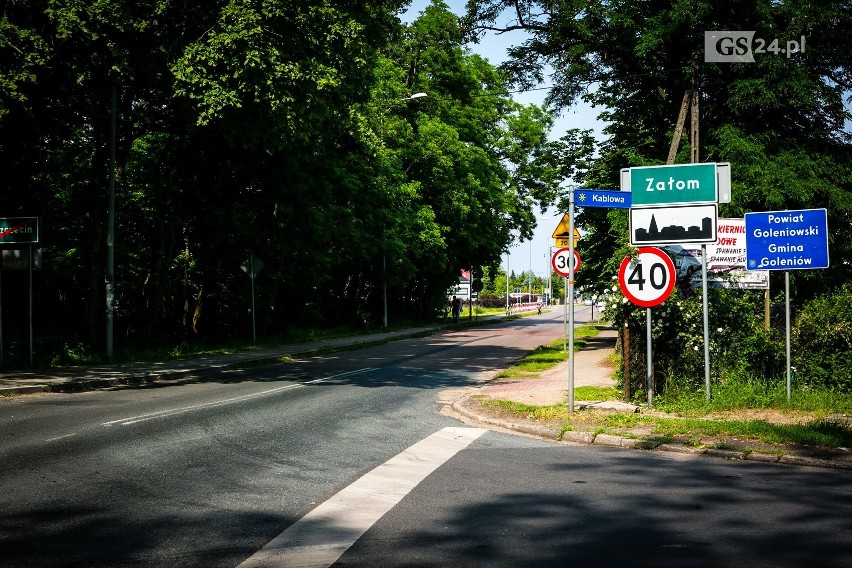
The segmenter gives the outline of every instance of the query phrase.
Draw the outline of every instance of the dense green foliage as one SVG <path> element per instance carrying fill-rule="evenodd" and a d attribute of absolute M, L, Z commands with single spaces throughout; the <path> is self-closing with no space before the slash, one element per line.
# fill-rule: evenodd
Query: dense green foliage
<path fill-rule="evenodd" d="M 398 20 L 403 0 L 338 3 L 330 0 L 261 2 L 239 0 L 168 2 L 28 0 L 5 3 L 0 31 L 0 170 L 7 185 L 0 197 L 0 217 L 40 216 L 44 268 L 34 275 L 36 357 L 44 362 L 60 351 L 101 353 L 104 339 L 111 100 L 116 99 L 115 339 L 118 346 L 170 345 L 251 336 L 251 280 L 239 267 L 252 256 L 264 264 L 255 279 L 258 334 L 268 337 L 298 326 L 375 326 L 381 323 L 385 282 L 391 323 L 439 314 L 461 267 L 496 266 L 511 240 L 532 234 L 534 205 L 545 205 L 556 179 L 545 146 L 552 119 L 543 109 L 516 104 L 507 93 L 507 76 L 465 48 L 457 18 L 438 2 L 410 26 Z M 2 293 L 6 361 L 21 360 L 27 346 L 27 273 L 3 270 Z"/>
<path fill-rule="evenodd" d="M 852 278 L 852 155 L 848 128 L 852 15 L 848 2 L 775 1 L 471 0 L 461 21 L 438 0 L 409 26 L 397 19 L 405 0 L 256 2 L 245 0 L 166 2 L 28 0 L 5 3 L 0 28 L 0 165 L 7 186 L 0 196 L 0 217 L 40 216 L 43 266 L 33 279 L 36 355 L 43 362 L 64 351 L 80 359 L 103 351 L 112 97 L 116 100 L 115 338 L 118 346 L 139 347 L 251 337 L 251 280 L 239 267 L 252 256 L 264 264 L 254 280 L 258 333 L 265 338 L 299 327 L 379 326 L 386 294 L 390 323 L 440 315 L 461 267 L 482 275 L 484 294 L 504 295 L 507 276 L 500 271 L 501 255 L 514 240 L 531 238 L 535 208 L 564 200 L 557 183 L 567 179 L 588 187 L 617 188 L 620 168 L 665 162 L 684 91 L 700 92 L 700 148 L 682 142 L 676 161 L 731 161 L 734 199 L 720 209 L 720 217 L 737 217 L 748 211 L 826 207 L 829 212 L 831 270 L 798 271 L 793 278 L 793 309 L 798 321 L 799 377 L 815 384 L 848 386 L 848 346 L 824 330 L 850 321 L 844 312 L 827 321 L 821 300 L 842 303 L 851 293 L 839 287 Z M 713 379 L 777 380 L 781 368 L 779 274 L 773 275 L 772 330 L 763 330 L 761 298 L 753 293 L 712 291 Z M 701 350 L 696 352 L 701 297 L 685 287 L 656 314 L 657 388 L 675 381 L 698 387 L 703 381 Z M 586 294 L 610 294 L 618 262 L 630 251 L 624 210 L 580 209 L 582 268 L 576 280 Z M 549 100 L 556 111 L 584 98 L 603 109 L 604 141 L 577 130 L 548 143 L 552 112 L 515 103 L 509 88 L 535 85 L 549 72 L 553 87 Z M 806 39 L 806 50 L 787 56 L 767 52 L 748 64 L 704 63 L 704 30 L 756 30 L 759 38 Z M 27 272 L 2 270 L 3 350 L 20 362 L 27 348 Z M 464 46 L 481 31 L 523 31 L 499 70 Z M 643 384 L 644 313 L 615 299 L 611 316 L 630 329 L 633 381 Z M 541 290 L 543 283 L 527 274 L 512 274 L 508 286 Z"/>
<path fill-rule="evenodd" d="M 830 387 L 852 392 L 852 284 L 846 284 L 837 292 L 814 299 L 805 306 L 799 314 L 793 332 L 793 341 L 796 346 L 796 354 L 794 361 L 798 382 L 805 387 Z"/>
<path fill-rule="evenodd" d="M 849 324 L 848 315 L 826 320 L 813 317 L 850 295 L 837 289 L 852 278 L 852 162 L 849 103 L 852 90 L 852 36 L 852 10 L 848 2 L 784 0 L 711 1 L 707 0 L 645 1 L 610 0 L 564 1 L 470 0 L 467 25 L 471 33 L 524 31 L 510 50 L 511 58 L 504 66 L 520 85 L 534 85 L 548 73 L 553 84 L 550 100 L 558 109 L 583 98 L 603 109 L 601 116 L 607 123 L 604 140 L 596 144 L 588 131 L 571 131 L 554 144 L 564 176 L 582 187 L 618 189 L 620 168 L 666 163 L 684 93 L 699 92 L 698 129 L 681 146 L 674 163 L 694 161 L 732 163 L 732 203 L 720 205 L 719 217 L 741 217 L 745 212 L 821 208 L 828 209 L 831 269 L 794 272 L 792 298 L 794 316 L 808 301 L 818 302 L 799 319 L 799 375 L 821 384 L 848 387 L 848 340 L 828 338 L 830 328 Z M 750 378 L 760 381 L 783 379 L 783 274 L 772 274 L 772 330 L 764 331 L 762 302 L 754 293 L 710 290 L 710 331 L 714 381 Z M 622 302 L 613 281 L 619 263 L 630 251 L 625 210 L 579 209 L 578 223 L 587 235 L 578 244 L 584 265 L 577 277 L 577 285 L 617 296 L 608 314 L 630 336 L 630 375 L 634 394 L 645 387 L 645 310 Z M 704 384 L 701 295 L 686 286 L 654 313 L 655 388 L 662 389 L 675 383 L 702 392 Z M 756 38 L 805 41 L 805 49 L 792 53 L 756 53 L 754 63 L 708 63 L 704 61 L 704 32 L 711 30 L 756 30 Z"/>

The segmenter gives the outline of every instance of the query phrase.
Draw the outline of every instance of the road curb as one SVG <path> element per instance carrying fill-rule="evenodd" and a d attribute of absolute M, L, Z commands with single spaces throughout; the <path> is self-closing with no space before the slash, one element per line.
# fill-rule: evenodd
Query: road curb
<path fill-rule="evenodd" d="M 30 384 L 0 387 L 0 396 L 8 396 L 44 393 L 75 393 L 122 386 L 135 386 L 166 381 L 170 381 L 174 384 L 190 380 L 202 381 L 208 376 L 229 370 L 246 366 L 260 366 L 278 362 L 284 357 L 295 357 L 311 355 L 324 352 L 352 348 L 361 348 L 395 341 L 420 337 L 432 334 L 441 330 L 437 328 L 422 329 L 409 333 L 400 333 L 388 336 L 373 337 L 368 339 L 358 338 L 336 345 L 325 345 L 320 342 L 308 347 L 302 344 L 301 349 L 295 346 L 293 351 L 282 351 L 275 355 L 263 355 L 253 358 L 249 355 L 243 358 L 223 363 L 209 363 L 205 366 L 165 371 L 129 371 L 114 377 L 75 378 L 48 380 Z"/>
<path fill-rule="evenodd" d="M 466 396 L 453 402 L 451 408 L 462 416 L 482 424 L 522 433 L 549 440 L 586 445 L 595 445 L 633 449 L 652 450 L 725 459 L 731 461 L 751 461 L 852 471 L 852 463 L 792 454 L 777 455 L 760 452 L 741 451 L 718 448 L 696 448 L 684 444 L 664 443 L 649 439 L 624 437 L 610 434 L 581 431 L 565 431 L 560 438 L 558 431 L 553 428 L 531 424 L 517 423 L 495 418 L 474 412 L 464 407 L 463 403 L 470 398 Z"/>

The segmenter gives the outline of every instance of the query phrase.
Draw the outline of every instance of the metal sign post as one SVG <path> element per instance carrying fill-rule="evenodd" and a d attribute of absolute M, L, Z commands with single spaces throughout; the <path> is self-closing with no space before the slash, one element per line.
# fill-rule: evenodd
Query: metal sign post
<path fill-rule="evenodd" d="M 649 306 L 646 310 L 646 371 L 647 399 L 649 407 L 653 405 L 653 368 L 652 345 L 652 318 L 651 309 Z"/>
<path fill-rule="evenodd" d="M 569 364 L 569 379 L 568 398 L 569 414 L 574 414 L 574 272 L 572 270 L 568 281 L 568 291 L 566 300 L 568 303 L 569 320 L 568 324 L 569 328 L 568 354 Z M 569 234 L 573 235 L 575 230 L 574 221 L 574 191 L 575 187 L 572 185 L 568 187 L 569 207 Z M 574 241 L 573 238 L 569 240 L 569 246 L 568 259 L 574 259 Z"/>
<path fill-rule="evenodd" d="M 249 275 L 251 280 L 251 304 L 252 320 L 253 344 L 256 343 L 256 330 L 255 297 L 255 277 L 264 265 L 262 261 L 250 254 L 249 259 L 242 264 L 241 269 Z"/>
<path fill-rule="evenodd" d="M 710 378 L 709 341 L 709 316 L 708 293 L 707 266 L 707 256 L 706 245 L 702 245 L 702 291 L 703 313 L 703 327 L 705 382 L 706 399 L 709 403 L 711 397 Z"/>
<path fill-rule="evenodd" d="M 790 313 L 789 271 L 785 271 L 785 310 L 786 328 L 785 332 L 786 352 L 786 388 L 788 401 L 791 400 L 791 336 Z"/>
<path fill-rule="evenodd" d="M 2 315 L 2 255 L 0 255 L 0 369 L 2 369 L 4 365 L 3 360 L 3 338 Z"/>
<path fill-rule="evenodd" d="M 567 353 L 568 348 L 567 344 L 568 338 L 568 278 L 566 275 L 564 278 L 564 294 L 565 300 L 563 321 L 565 330 L 564 331 L 564 342 L 563 351 Z"/>

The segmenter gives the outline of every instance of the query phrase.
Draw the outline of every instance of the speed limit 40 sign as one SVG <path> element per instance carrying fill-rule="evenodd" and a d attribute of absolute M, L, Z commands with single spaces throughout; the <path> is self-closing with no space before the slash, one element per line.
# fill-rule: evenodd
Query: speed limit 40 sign
<path fill-rule="evenodd" d="M 553 254 L 552 261 L 552 267 L 557 274 L 564 277 L 570 277 L 572 273 L 580 269 L 581 264 L 580 257 L 576 250 L 574 250 L 574 262 L 569 264 L 569 248 L 560 248 Z"/>
<path fill-rule="evenodd" d="M 654 307 L 665 301 L 672 293 L 675 283 L 675 269 L 674 264 L 668 255 L 662 250 L 652 247 L 643 247 L 639 249 L 637 258 L 626 257 L 621 264 L 618 277 L 621 289 L 625 296 L 634 304 L 643 307 Z"/>

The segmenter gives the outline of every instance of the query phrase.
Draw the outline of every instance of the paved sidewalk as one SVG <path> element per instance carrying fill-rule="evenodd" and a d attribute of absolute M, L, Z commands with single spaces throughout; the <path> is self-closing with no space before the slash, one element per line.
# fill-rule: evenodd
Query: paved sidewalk
<path fill-rule="evenodd" d="M 365 335 L 325 340 L 310 343 L 287 345 L 201 357 L 185 358 L 162 362 L 138 362 L 121 364 L 54 368 L 35 370 L 17 370 L 0 373 L 0 394 L 25 394 L 43 392 L 70 392 L 105 387 L 133 382 L 148 382 L 158 380 L 178 380 L 194 374 L 214 372 L 247 364 L 271 363 L 282 357 L 319 351 L 402 339 L 432 333 L 441 326 L 427 326 L 383 333 L 379 332 Z"/>
<path fill-rule="evenodd" d="M 554 405 L 567 402 L 567 392 L 569 381 L 569 364 L 566 360 L 535 378 L 514 380 L 495 381 L 482 387 L 479 393 L 493 398 L 533 405 Z M 613 375 L 615 370 L 610 363 L 610 356 L 614 353 L 618 332 L 612 328 L 603 328 L 597 336 L 588 340 L 585 347 L 574 354 L 574 387 L 594 386 L 615 387 Z"/>

